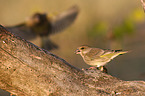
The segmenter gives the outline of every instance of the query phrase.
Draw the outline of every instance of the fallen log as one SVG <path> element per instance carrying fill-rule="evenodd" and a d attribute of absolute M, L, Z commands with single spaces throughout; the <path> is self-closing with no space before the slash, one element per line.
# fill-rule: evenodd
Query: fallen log
<path fill-rule="evenodd" d="M 126 81 L 120 80 L 107 74 L 103 73 L 98 70 L 81 70 L 72 66 L 64 60 L 57 56 L 45 50 L 40 48 L 33 44 L 25 40 L 20 37 L 15 36 L 10 32 L 7 31 L 4 27 L 0 26 L 0 89 L 6 90 L 7 91 L 15 95 L 22 96 L 56 96 L 86 96 L 107 95 L 130 95 L 141 96 L 145 95 L 145 82 L 143 81 Z"/>

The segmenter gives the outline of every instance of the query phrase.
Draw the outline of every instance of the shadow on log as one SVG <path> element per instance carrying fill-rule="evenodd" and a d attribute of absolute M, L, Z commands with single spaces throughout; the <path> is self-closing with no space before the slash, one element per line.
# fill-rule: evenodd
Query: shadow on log
<path fill-rule="evenodd" d="M 107 95 L 130 95 L 141 96 L 145 95 L 145 82 L 143 81 L 123 81 L 109 75 L 101 72 L 97 70 L 83 70 L 83 71 L 74 67 L 66 62 L 66 61 L 51 53 L 34 45 L 31 43 L 19 37 L 14 36 L 14 35 L 7 31 L 4 27 L 0 26 L 0 89 L 6 90 L 7 91 L 15 95 L 21 96 L 25 95 L 26 96 L 77 96 L 86 96 Z"/>

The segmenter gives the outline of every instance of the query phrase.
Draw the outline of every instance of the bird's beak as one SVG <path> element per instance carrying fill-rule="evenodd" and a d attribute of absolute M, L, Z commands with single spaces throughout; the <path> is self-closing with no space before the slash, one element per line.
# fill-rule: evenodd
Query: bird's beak
<path fill-rule="evenodd" d="M 80 54 L 80 50 L 78 48 L 75 52 L 75 54 Z"/>

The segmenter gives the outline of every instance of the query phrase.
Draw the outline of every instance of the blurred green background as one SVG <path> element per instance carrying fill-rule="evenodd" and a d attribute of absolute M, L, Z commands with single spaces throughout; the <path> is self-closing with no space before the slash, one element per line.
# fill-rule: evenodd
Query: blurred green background
<path fill-rule="evenodd" d="M 118 49 L 129 50 L 131 51 L 127 54 L 122 55 L 116 58 L 112 61 L 108 63 L 107 67 L 110 74 L 123 80 L 145 80 L 145 31 L 145 14 L 141 5 L 140 0 L 82 0 L 43 0 L 1 0 L 0 7 L 0 21 L 2 25 L 7 26 L 12 26 L 20 23 L 25 21 L 27 17 L 31 16 L 37 12 L 42 12 L 50 14 L 57 14 L 62 12 L 74 5 L 78 5 L 80 12 L 76 20 L 70 27 L 59 33 L 51 36 L 50 39 L 59 46 L 59 49 L 52 50 L 51 52 L 64 59 L 71 64 L 76 67 L 81 68 L 88 68 L 89 66 L 85 64 L 81 56 L 74 54 L 74 50 L 81 45 L 87 45 L 100 48 L 107 49 Z M 32 40 L 35 44 L 39 46 L 40 42 L 39 38 Z"/>

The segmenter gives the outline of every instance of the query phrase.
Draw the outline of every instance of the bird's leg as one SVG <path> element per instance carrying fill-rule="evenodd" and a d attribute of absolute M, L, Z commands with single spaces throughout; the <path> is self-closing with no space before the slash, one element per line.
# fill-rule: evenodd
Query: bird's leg
<path fill-rule="evenodd" d="M 96 69 L 101 71 L 105 73 L 108 73 L 107 68 L 105 66 L 101 66 L 99 67 L 91 67 L 86 69 L 89 70 L 96 70 Z M 84 70 L 83 68 L 82 70 Z"/>
<path fill-rule="evenodd" d="M 104 65 L 103 67 L 103 71 L 104 73 L 108 73 L 107 69 Z"/>
<path fill-rule="evenodd" d="M 108 73 L 107 70 L 108 69 L 104 66 L 99 66 L 101 67 L 97 67 L 97 69 L 105 73 Z"/>
<path fill-rule="evenodd" d="M 102 71 L 103 73 L 104 67 L 105 66 L 101 66 L 100 68 L 99 66 L 100 71 Z"/>
<path fill-rule="evenodd" d="M 48 37 L 42 37 L 42 48 L 47 49 L 45 50 L 57 49 L 59 47 L 51 41 L 50 41 Z"/>

